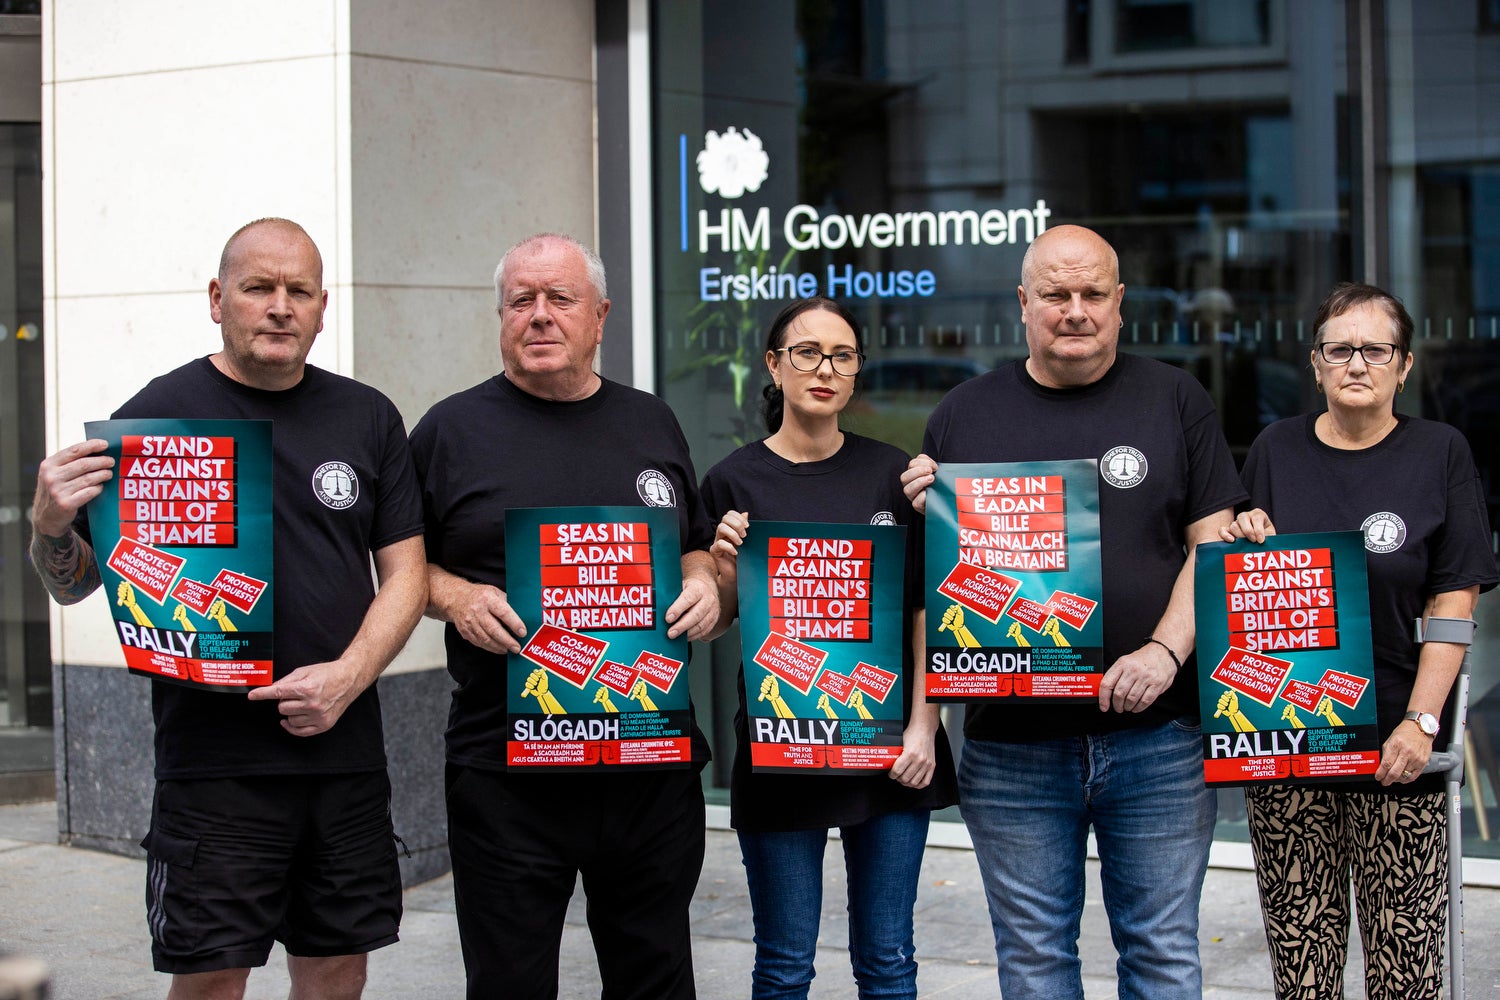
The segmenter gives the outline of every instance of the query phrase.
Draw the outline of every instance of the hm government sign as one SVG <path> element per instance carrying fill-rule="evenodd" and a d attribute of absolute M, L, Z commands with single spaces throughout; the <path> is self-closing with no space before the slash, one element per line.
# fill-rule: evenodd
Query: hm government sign
<path fill-rule="evenodd" d="M 725 267 L 704 263 L 698 268 L 697 297 L 700 302 L 787 300 L 819 295 L 840 299 L 925 299 L 939 293 L 941 268 L 934 253 L 933 265 L 871 270 L 848 263 L 829 263 L 810 271 L 789 267 L 793 254 L 812 251 L 1026 245 L 1045 229 L 1052 212 L 1041 198 L 1028 208 L 951 209 L 846 214 L 805 204 L 793 204 L 781 214 L 779 226 L 772 232 L 772 206 L 704 208 L 696 212 L 696 241 L 690 236 L 687 135 L 679 135 L 680 253 L 735 254 L 735 264 Z M 733 201 L 758 192 L 771 173 L 771 159 L 754 131 L 729 126 L 722 135 L 710 129 L 695 159 L 699 185 L 704 194 Z M 786 252 L 780 263 L 767 262 L 778 237 Z"/>

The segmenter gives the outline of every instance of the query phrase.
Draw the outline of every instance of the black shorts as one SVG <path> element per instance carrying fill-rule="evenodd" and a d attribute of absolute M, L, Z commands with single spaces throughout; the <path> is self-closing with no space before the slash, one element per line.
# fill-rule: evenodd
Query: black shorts
<path fill-rule="evenodd" d="M 150 833 L 140 844 L 148 853 L 146 904 L 155 970 L 167 973 L 196 973 L 264 965 L 275 939 L 293 956 L 320 957 L 365 953 L 396 941 L 402 907 L 401 886 L 390 814 L 390 784 L 385 771 L 352 774 L 263 776 L 157 782 Z"/>

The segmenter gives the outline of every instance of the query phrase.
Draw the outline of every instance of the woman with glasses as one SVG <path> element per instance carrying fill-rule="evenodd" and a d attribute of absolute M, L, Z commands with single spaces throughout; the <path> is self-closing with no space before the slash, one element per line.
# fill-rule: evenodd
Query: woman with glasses
<path fill-rule="evenodd" d="M 848 878 L 849 949 L 859 997 L 917 997 L 912 913 L 931 810 L 957 802 L 953 764 L 936 706 L 926 704 L 913 665 L 911 610 L 918 585 L 909 578 L 903 668 L 906 717 L 902 752 L 887 775 L 800 775 L 752 773 L 743 665 L 737 680 L 739 704 L 734 723 L 736 750 L 731 777 L 731 822 L 738 832 L 752 906 L 756 947 L 751 999 L 806 997 L 812 980 L 822 900 L 823 862 L 829 830 L 840 829 Z M 770 376 L 763 412 L 770 436 L 736 450 L 707 473 L 701 485 L 710 514 L 720 520 L 712 550 L 718 567 L 722 630 L 737 614 L 737 554 L 751 520 L 801 521 L 912 525 L 913 515 L 899 482 L 909 457 L 895 447 L 840 430 L 837 419 L 851 398 L 864 359 L 856 320 L 847 310 L 825 297 L 792 302 L 773 320 L 768 335 L 764 360 Z M 908 531 L 908 554 L 921 541 L 914 525 Z"/>
<path fill-rule="evenodd" d="M 1261 433 L 1247 456 L 1242 476 L 1256 508 L 1241 514 L 1223 536 L 1261 542 L 1269 534 L 1359 529 L 1365 534 L 1381 764 L 1373 779 L 1356 782 L 1257 786 L 1246 789 L 1249 827 L 1278 997 L 1341 997 L 1349 924 L 1349 888 L 1352 879 L 1365 956 L 1366 997 L 1414 999 L 1442 996 L 1441 970 L 1447 909 L 1447 830 L 1443 776 L 1422 774 L 1435 741 L 1452 723 L 1452 690 L 1465 647 L 1447 642 L 1415 643 L 1412 622 L 1426 616 L 1471 619 L 1477 595 L 1498 582 L 1483 494 L 1469 446 L 1453 427 L 1394 413 L 1394 398 L 1404 390 L 1412 370 L 1412 319 L 1397 298 L 1371 285 L 1347 283 L 1336 286 L 1317 312 L 1311 367 L 1327 410 L 1280 421 Z"/>

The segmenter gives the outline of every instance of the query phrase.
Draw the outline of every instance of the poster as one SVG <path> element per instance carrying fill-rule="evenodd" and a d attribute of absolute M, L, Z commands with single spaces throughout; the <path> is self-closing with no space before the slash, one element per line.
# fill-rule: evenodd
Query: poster
<path fill-rule="evenodd" d="M 108 441 L 107 455 L 115 459 L 114 475 L 87 509 L 92 541 L 127 667 L 137 673 L 215 690 L 241 691 L 273 680 L 272 467 L 271 421 L 136 419 L 86 422 L 87 435 Z"/>
<path fill-rule="evenodd" d="M 738 558 L 738 599 L 752 769 L 757 772 L 848 774 L 890 769 L 902 751 L 904 693 L 902 683 L 906 530 L 905 526 L 752 521 Z"/>
<path fill-rule="evenodd" d="M 687 767 L 692 760 L 687 640 L 668 638 L 664 614 L 682 591 L 680 533 L 676 509 L 623 506 L 511 509 L 505 523 L 507 597 L 512 607 L 531 630 L 519 653 L 507 657 L 508 766 L 513 769 L 554 768 L 578 769 Z"/>
<path fill-rule="evenodd" d="M 926 554 L 926 695 L 929 701 L 1014 698 L 1059 701 L 1096 698 L 1103 672 L 1103 621 L 1097 467 L 1093 460 L 1050 462 L 940 465 L 927 495 Z"/>
<path fill-rule="evenodd" d="M 1199 544 L 1196 557 L 1195 590 L 1199 692 L 1207 783 L 1223 785 L 1356 778 L 1375 774 L 1380 757 L 1364 537 L 1357 531 L 1270 536 L 1262 546 L 1248 542 Z"/>

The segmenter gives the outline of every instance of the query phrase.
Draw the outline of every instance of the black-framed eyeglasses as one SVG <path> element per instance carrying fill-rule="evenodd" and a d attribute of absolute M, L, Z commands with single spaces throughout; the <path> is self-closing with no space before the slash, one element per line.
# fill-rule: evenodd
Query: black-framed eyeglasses
<path fill-rule="evenodd" d="M 830 361 L 834 373 L 848 377 L 856 376 L 864 364 L 865 354 L 853 351 L 839 351 L 831 354 L 825 353 L 812 346 L 802 345 L 794 347 L 777 349 L 778 353 L 786 353 L 789 361 L 794 369 L 804 372 L 815 372 L 826 359 Z"/>
<path fill-rule="evenodd" d="M 1368 365 L 1384 365 L 1390 363 L 1400 349 L 1396 343 L 1371 343 L 1356 347 L 1351 344 L 1340 342 L 1323 342 L 1316 346 L 1319 356 L 1327 363 L 1337 365 L 1348 364 L 1357 351 Z"/>

